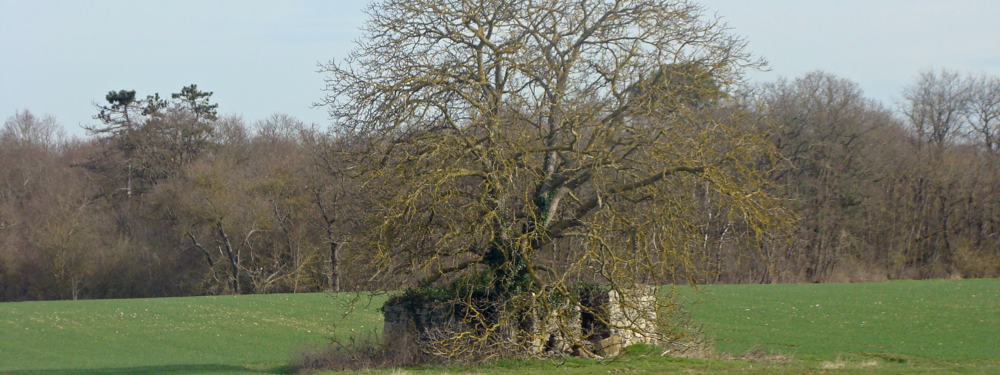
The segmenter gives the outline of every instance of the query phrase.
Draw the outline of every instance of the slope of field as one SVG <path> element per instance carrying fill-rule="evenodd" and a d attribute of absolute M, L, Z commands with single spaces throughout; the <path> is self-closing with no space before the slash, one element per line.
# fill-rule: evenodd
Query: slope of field
<path fill-rule="evenodd" d="M 382 315 L 375 310 L 385 299 L 380 299 L 370 306 L 361 303 L 346 321 L 339 320 L 351 295 L 305 294 L 290 294 L 146 299 L 0 303 L 0 373 L 89 374 L 177 373 L 182 374 L 211 373 L 246 373 L 250 371 L 281 372 L 295 351 L 304 346 L 324 344 L 331 335 L 331 325 L 338 324 L 351 328 L 362 328 L 380 320 Z"/>
<path fill-rule="evenodd" d="M 881 353 L 910 355 L 956 362 L 985 360 L 1000 364 L 1000 281 L 993 279 L 901 281 L 881 283 L 835 284 L 726 285 L 704 287 L 706 294 L 701 296 L 703 302 L 689 305 L 693 320 L 705 325 L 706 333 L 715 339 L 715 345 L 718 350 L 740 353 L 752 347 L 792 354 Z"/>
<path fill-rule="evenodd" d="M 575 359 L 558 368 L 548 361 L 507 363 L 489 367 L 407 370 L 411 372 L 494 373 L 606 373 L 620 369 L 650 373 L 678 371 L 696 373 L 1000 373 L 1000 280 L 916 281 L 862 284 L 734 285 L 707 286 L 689 306 L 692 316 L 715 341 L 716 349 L 736 355 L 754 347 L 791 356 L 795 360 L 781 363 L 682 359 L 655 356 L 636 361 L 602 364 Z M 120 300 L 0 303 L 0 374 L 213 374 L 286 373 L 289 359 L 303 346 L 324 344 L 331 334 L 334 323 L 344 331 L 369 329 L 382 326 L 377 308 L 385 299 L 355 305 L 355 314 L 340 320 L 352 295 L 299 294 Z"/>

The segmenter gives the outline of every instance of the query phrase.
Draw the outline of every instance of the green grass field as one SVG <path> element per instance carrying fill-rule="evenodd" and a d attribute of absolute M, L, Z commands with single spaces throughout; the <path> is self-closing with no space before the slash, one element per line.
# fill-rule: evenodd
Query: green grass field
<path fill-rule="evenodd" d="M 148 299 L 0 303 L 0 373 L 21 374 L 177 374 L 282 373 L 296 350 L 308 345 L 325 344 L 331 335 L 331 326 L 337 323 L 349 328 L 363 329 L 380 321 L 381 315 L 375 309 L 384 299 L 367 308 L 361 303 L 345 322 L 340 319 L 350 295 L 333 296 L 326 294 L 225 296 Z"/>
<path fill-rule="evenodd" d="M 865 284 L 732 285 L 704 287 L 704 293 L 692 297 L 689 306 L 693 320 L 703 325 L 705 334 L 713 339 L 716 350 L 737 357 L 746 350 L 757 349 L 793 358 L 784 362 L 669 358 L 656 355 L 611 363 L 572 359 L 558 368 L 549 361 L 516 361 L 496 363 L 491 366 L 409 369 L 409 373 L 606 373 L 610 372 L 763 373 L 1000 373 L 1000 280 L 911 281 Z M 286 374 L 289 360 L 304 346 L 323 345 L 331 335 L 331 325 L 338 324 L 342 332 L 382 326 L 376 308 L 384 299 L 374 299 L 370 305 L 360 304 L 347 320 L 339 320 L 351 295 L 301 294 L 118 300 L 0 303 L 0 374 Z"/>
<path fill-rule="evenodd" d="M 821 355 L 833 353 L 880 353 L 920 356 L 954 362 L 1000 361 L 1000 281 L 992 280 L 933 281 L 906 281 L 882 283 L 836 284 L 733 285 L 708 288 L 710 295 L 704 297 L 704 303 L 691 305 L 692 317 L 703 324 L 719 350 L 740 352 L 754 346 L 768 350 L 799 354 Z"/>

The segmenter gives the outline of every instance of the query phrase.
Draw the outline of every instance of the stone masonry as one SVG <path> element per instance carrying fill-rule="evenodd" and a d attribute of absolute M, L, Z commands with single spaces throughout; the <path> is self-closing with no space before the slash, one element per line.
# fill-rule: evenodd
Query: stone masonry
<path fill-rule="evenodd" d="M 651 286 L 642 286 L 621 292 L 614 290 L 597 290 L 580 299 L 580 306 L 575 303 L 553 309 L 542 319 L 533 311 L 526 327 L 529 335 L 526 346 L 531 355 L 542 355 L 575 353 L 582 348 L 591 350 L 603 356 L 617 356 L 622 348 L 637 343 L 656 344 L 656 288 Z M 446 304 L 420 303 L 398 299 L 390 299 L 383 308 L 384 318 L 384 335 L 389 345 L 400 350 L 418 349 L 423 335 L 435 329 L 457 332 L 467 329 L 454 315 L 454 310 Z"/>

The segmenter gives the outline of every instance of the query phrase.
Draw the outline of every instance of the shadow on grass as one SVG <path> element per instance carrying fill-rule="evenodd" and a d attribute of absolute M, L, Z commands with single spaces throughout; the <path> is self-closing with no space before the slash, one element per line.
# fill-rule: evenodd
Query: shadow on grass
<path fill-rule="evenodd" d="M 209 364 L 205 365 L 169 365 L 111 368 L 87 369 L 56 369 L 32 370 L 0 371 L 0 375 L 127 375 L 133 374 L 140 375 L 165 374 L 284 374 L 290 374 L 289 366 L 262 366 L 258 368 L 241 366 Z"/>

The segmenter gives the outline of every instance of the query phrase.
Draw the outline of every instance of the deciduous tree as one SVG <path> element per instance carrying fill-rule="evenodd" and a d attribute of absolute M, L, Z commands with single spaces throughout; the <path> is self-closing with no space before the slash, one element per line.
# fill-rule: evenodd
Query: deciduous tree
<path fill-rule="evenodd" d="M 700 183 L 754 234 L 768 232 L 782 217 L 762 187 L 764 179 L 754 164 L 759 157 L 774 153 L 764 137 L 740 125 L 751 120 L 723 94 L 740 80 L 742 70 L 762 65 L 745 50 L 746 41 L 730 34 L 724 23 L 705 17 L 703 8 L 687 1 L 661 0 L 569 1 L 543 0 L 445 1 L 389 0 L 369 6 L 365 35 L 349 58 L 322 66 L 328 77 L 325 104 L 340 133 L 369 141 L 368 184 L 387 188 L 387 197 L 379 203 L 370 236 L 370 260 L 379 267 L 372 279 L 382 282 L 420 279 L 420 288 L 445 290 L 450 302 L 461 305 L 476 340 L 464 341 L 462 335 L 452 336 L 450 356 L 501 347 L 530 308 L 549 309 L 551 300 L 573 298 L 572 283 L 586 278 L 623 291 L 641 283 L 691 282 L 694 266 L 689 250 L 697 240 L 692 189 Z"/>

